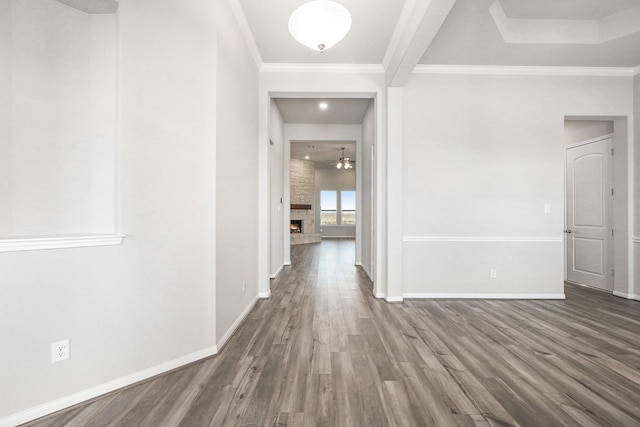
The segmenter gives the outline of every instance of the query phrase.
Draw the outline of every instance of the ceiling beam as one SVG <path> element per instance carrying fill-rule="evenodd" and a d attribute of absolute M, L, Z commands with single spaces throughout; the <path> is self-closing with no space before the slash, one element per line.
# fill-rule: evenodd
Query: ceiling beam
<path fill-rule="evenodd" d="M 438 32 L 449 13 L 457 0 L 407 0 L 397 24 L 383 62 L 385 70 L 387 86 L 403 87 L 411 73 L 420 60 Z"/>
<path fill-rule="evenodd" d="M 112 14 L 116 12 L 118 8 L 118 2 L 113 0 L 57 0 L 58 2 L 83 12 L 90 14 Z"/>
<path fill-rule="evenodd" d="M 263 65 L 263 61 L 259 50 L 243 9 L 239 0 L 227 0 L 228 5 L 230 7 L 245 41 L 255 63 L 259 71 Z"/>

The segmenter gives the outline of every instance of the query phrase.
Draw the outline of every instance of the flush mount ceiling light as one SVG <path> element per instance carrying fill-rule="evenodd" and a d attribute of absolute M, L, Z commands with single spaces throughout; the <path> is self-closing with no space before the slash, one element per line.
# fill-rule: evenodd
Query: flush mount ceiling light
<path fill-rule="evenodd" d="M 353 166 L 349 158 L 345 157 L 345 148 L 341 148 L 342 152 L 342 156 L 339 160 L 336 165 L 337 169 L 344 169 L 346 170 L 352 168 Z"/>
<path fill-rule="evenodd" d="M 321 53 L 330 48 L 345 37 L 349 31 L 351 26 L 351 16 L 348 10 L 343 6 L 333 1 L 327 0 L 315 0 L 304 4 L 299 7 L 292 13 L 288 24 L 290 33 L 297 41 L 306 46 Z"/>

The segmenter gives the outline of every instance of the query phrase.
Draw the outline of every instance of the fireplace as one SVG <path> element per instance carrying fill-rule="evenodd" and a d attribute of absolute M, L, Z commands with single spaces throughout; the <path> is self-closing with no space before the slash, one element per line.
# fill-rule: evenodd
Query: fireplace
<path fill-rule="evenodd" d="M 290 233 L 303 233 L 303 220 L 291 220 L 290 231 Z"/>

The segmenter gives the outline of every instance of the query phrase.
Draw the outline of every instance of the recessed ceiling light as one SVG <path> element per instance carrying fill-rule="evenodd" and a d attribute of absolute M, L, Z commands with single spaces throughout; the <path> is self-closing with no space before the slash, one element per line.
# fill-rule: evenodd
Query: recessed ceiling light
<path fill-rule="evenodd" d="M 309 160 L 310 157 L 308 155 L 304 157 L 306 158 L 304 159 Z"/>
<path fill-rule="evenodd" d="M 323 109 L 324 110 L 328 108 L 328 103 L 324 102 L 321 102 L 319 105 L 320 109 Z"/>

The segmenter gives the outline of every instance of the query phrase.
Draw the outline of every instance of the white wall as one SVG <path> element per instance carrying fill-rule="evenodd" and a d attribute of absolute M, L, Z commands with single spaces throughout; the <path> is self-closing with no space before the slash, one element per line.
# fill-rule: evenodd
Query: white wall
<path fill-rule="evenodd" d="M 11 2 L 3 0 L 0 4 L 0 236 L 5 236 L 11 234 L 11 215 L 12 211 L 11 190 L 11 162 L 12 142 L 11 131 L 12 109 L 12 68 L 11 63 L 12 25 Z"/>
<path fill-rule="evenodd" d="M 90 15 L 53 0 L 22 0 L 5 2 L 11 4 L 12 86 L 12 213 L 11 226 L 13 235 L 44 235 L 110 233 L 115 232 L 115 159 L 116 19 L 114 14 Z"/>
<path fill-rule="evenodd" d="M 521 295 L 551 297 L 563 295 L 564 151 L 564 116 L 628 116 L 632 115 L 631 78 L 462 75 L 422 75 L 414 74 L 404 89 L 404 130 L 403 221 L 404 247 L 403 274 L 405 295 L 510 296 Z M 545 203 L 551 203 L 551 214 L 544 214 Z M 490 279 L 490 268 L 497 269 L 497 278 Z"/>
<path fill-rule="evenodd" d="M 337 197 L 340 198 L 340 191 L 345 190 L 356 190 L 356 169 L 340 170 L 334 167 L 329 168 L 315 168 L 315 200 L 314 205 L 318 207 L 315 211 L 315 233 L 322 233 L 322 237 L 350 237 L 355 238 L 356 233 L 356 229 L 355 225 L 320 225 L 321 218 L 320 205 L 320 192 L 324 190 L 333 190 L 337 191 Z M 356 206 L 356 210 L 361 209 L 361 206 Z M 356 160 L 356 165 L 359 166 L 360 162 Z M 337 208 L 340 209 L 340 204 Z"/>
<path fill-rule="evenodd" d="M 605 135 L 614 133 L 613 121 L 595 120 L 565 120 L 565 132 L 564 132 L 566 144 L 572 144 L 596 138 Z"/>
<path fill-rule="evenodd" d="M 217 98 L 217 222 L 217 329 L 219 340 L 225 340 L 229 329 L 244 311 L 252 305 L 258 295 L 258 147 L 257 143 L 258 137 L 258 71 L 226 1 L 221 1 L 218 16 L 219 27 L 217 83 L 218 87 Z"/>
<path fill-rule="evenodd" d="M 120 144 L 121 230 L 127 236 L 122 246 L 0 253 L 2 296 L 0 300 L 0 336 L 11 344 L 11 352 L 1 352 L 0 418 L 32 407 L 77 393 L 86 398 L 99 386 L 137 377 L 158 367 L 172 366 L 212 353 L 216 342 L 215 248 L 216 130 L 215 12 L 210 1 L 128 0 L 119 7 L 121 140 Z M 70 339 L 71 359 L 57 364 L 50 364 L 50 343 L 66 338 Z"/>
<path fill-rule="evenodd" d="M 271 99 L 270 110 L 270 126 L 269 128 L 270 140 L 274 145 L 270 145 L 269 163 L 270 179 L 270 276 L 275 278 L 276 275 L 284 265 L 284 245 L 285 239 L 289 240 L 289 228 L 285 225 L 284 213 L 287 209 L 284 203 L 284 122 L 280 112 L 275 101 Z"/>

